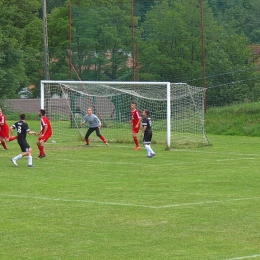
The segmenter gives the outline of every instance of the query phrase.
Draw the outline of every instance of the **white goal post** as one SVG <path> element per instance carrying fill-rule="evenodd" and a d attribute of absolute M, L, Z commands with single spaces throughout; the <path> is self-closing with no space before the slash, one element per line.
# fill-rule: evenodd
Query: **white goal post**
<path fill-rule="evenodd" d="M 141 113 L 145 109 L 149 109 L 151 113 L 154 143 L 165 143 L 168 148 L 186 145 L 198 146 L 209 145 L 209 141 L 206 134 L 204 126 L 204 89 L 199 87 L 190 86 L 185 83 L 153 82 L 83 81 L 63 81 L 43 80 L 41 83 L 41 108 L 46 110 L 46 113 L 52 123 L 53 129 L 53 135 L 52 139 L 56 141 L 65 141 L 80 140 L 85 135 L 86 129 L 80 129 L 79 126 L 83 120 L 88 107 L 92 107 L 93 113 L 97 115 L 102 122 L 102 126 L 101 132 L 109 142 L 133 142 L 131 134 L 131 125 L 127 124 L 130 121 L 131 101 L 137 101 L 137 107 Z M 95 141 L 99 140 L 94 134 L 90 136 Z"/>

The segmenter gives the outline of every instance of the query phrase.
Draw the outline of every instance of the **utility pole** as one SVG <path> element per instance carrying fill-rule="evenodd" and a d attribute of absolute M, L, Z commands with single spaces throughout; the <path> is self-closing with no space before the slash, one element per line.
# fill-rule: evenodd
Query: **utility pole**
<path fill-rule="evenodd" d="M 206 70 L 205 53 L 205 47 L 204 38 L 205 40 L 204 33 L 204 17 L 203 4 L 203 0 L 200 0 L 200 7 L 201 25 L 201 33 L 202 51 L 202 63 L 203 75 L 203 79 L 204 97 L 204 112 L 206 112 L 207 103 L 206 102 Z"/>
<path fill-rule="evenodd" d="M 135 63 L 135 48 L 134 31 L 134 0 L 131 0 L 131 17 L 132 33 L 132 78 L 134 82 L 136 80 L 135 69 L 136 64 Z"/>
<path fill-rule="evenodd" d="M 43 16 L 43 31 L 44 49 L 44 68 L 45 80 L 49 80 L 50 79 L 49 68 L 49 62 L 48 45 L 48 41 L 47 24 L 47 19 L 46 4 L 46 0 L 42 0 Z"/>
<path fill-rule="evenodd" d="M 69 10 L 70 8 L 69 13 L 69 68 L 70 80 L 72 80 L 72 4 L 70 1 Z"/>

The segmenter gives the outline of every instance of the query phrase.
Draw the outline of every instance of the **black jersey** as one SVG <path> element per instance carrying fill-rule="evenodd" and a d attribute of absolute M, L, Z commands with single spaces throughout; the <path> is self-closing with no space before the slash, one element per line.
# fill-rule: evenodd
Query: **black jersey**
<path fill-rule="evenodd" d="M 17 137 L 18 142 L 21 142 L 26 141 L 26 136 L 29 131 L 30 131 L 29 127 L 27 123 L 23 121 L 18 121 L 20 122 L 16 122 L 12 127 L 17 130 L 18 139 Z"/>
<path fill-rule="evenodd" d="M 151 118 L 149 117 L 143 117 L 142 121 L 142 125 L 143 127 L 146 126 L 146 128 L 145 132 L 151 132 L 152 130 L 152 125 Z"/>

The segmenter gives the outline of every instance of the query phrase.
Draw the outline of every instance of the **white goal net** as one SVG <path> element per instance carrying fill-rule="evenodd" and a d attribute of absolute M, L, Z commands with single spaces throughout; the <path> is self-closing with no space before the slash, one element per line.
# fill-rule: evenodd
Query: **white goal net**
<path fill-rule="evenodd" d="M 162 143 L 166 144 L 168 148 L 189 145 L 195 146 L 208 145 L 209 143 L 204 127 L 204 89 L 181 83 L 157 82 L 109 82 L 87 81 L 47 81 L 45 80 L 41 82 L 41 108 L 46 110 L 47 115 L 51 121 L 53 129 L 53 140 L 63 142 L 77 140 L 81 140 L 87 130 L 79 127 L 85 116 L 88 107 L 92 107 L 93 113 L 97 115 L 102 122 L 102 127 L 101 132 L 109 142 L 133 142 L 131 134 L 131 125 L 129 125 L 131 108 L 131 101 L 137 102 L 137 107 L 141 114 L 144 109 L 149 109 L 151 112 L 153 135 L 153 143 Z M 91 135 L 92 141 L 98 141 L 98 137 Z"/>

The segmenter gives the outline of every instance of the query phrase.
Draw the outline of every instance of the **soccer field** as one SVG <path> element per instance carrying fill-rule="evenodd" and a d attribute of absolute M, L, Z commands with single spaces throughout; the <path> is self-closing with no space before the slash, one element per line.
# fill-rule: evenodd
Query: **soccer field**
<path fill-rule="evenodd" d="M 212 146 L 190 149 L 182 149 L 165 151 L 165 145 L 154 144 L 155 157 L 147 159 L 145 149 L 134 151 L 134 144 L 121 144 L 113 143 L 106 147 L 102 142 L 92 142 L 89 147 L 82 143 L 46 143 L 46 158 L 37 160 L 36 136 L 29 136 L 28 141 L 33 149 L 33 160 L 34 168 L 27 168 L 27 158 L 20 159 L 16 168 L 9 159 L 20 152 L 16 141 L 8 143 L 8 151 L 0 151 L 0 162 L 1 166 L 0 177 L 0 259 L 63 259 L 114 260 L 179 259 L 184 260 L 199 259 L 222 260 L 249 259 L 260 259 L 260 144 L 260 138 L 228 136 L 209 136 Z"/>

